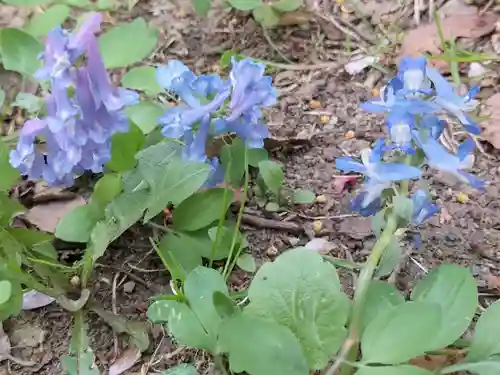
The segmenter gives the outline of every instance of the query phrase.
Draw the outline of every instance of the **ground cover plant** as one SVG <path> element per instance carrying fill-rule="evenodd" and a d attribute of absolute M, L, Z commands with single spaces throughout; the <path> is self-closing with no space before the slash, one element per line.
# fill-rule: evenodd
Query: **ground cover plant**
<path fill-rule="evenodd" d="M 341 173 L 363 176 L 363 184 L 353 196 L 349 208 L 357 215 L 370 218 L 375 241 L 365 261 L 358 263 L 312 250 L 310 246 L 293 246 L 258 267 L 242 227 L 250 197 L 269 215 L 286 213 L 294 206 L 311 204 L 318 200 L 313 191 L 286 186 L 284 171 L 264 147 L 269 136 L 267 109 L 280 106 L 279 93 L 263 61 L 232 52 L 224 55 L 225 71 L 197 74 L 179 59 L 168 59 L 155 66 L 136 66 L 154 50 L 159 34 L 141 18 L 102 31 L 103 17 L 90 2 L 91 11 L 73 21 L 65 4 L 54 5 L 50 13 L 25 29 L 11 27 L 0 30 L 0 52 L 4 69 L 14 71 L 37 84 L 35 93 L 19 93 L 12 104 L 2 93 L 3 110 L 11 105 L 22 108 L 27 117 L 18 131 L 0 142 L 0 318 L 3 323 L 18 315 L 31 292 L 56 303 L 71 320 L 71 341 L 67 355 L 57 360 L 67 374 L 99 374 L 86 322 L 89 315 L 95 314 L 128 340 L 127 369 L 152 346 L 147 320 L 127 320 L 103 308 L 95 292 L 99 261 L 114 251 L 112 245 L 137 225 L 154 231 L 147 239 L 168 276 L 170 292 L 152 295 L 146 308 L 149 322 L 163 326 L 172 341 L 185 348 L 202 351 L 219 374 L 246 373 L 253 375 L 302 374 L 416 375 L 472 372 L 481 375 L 496 374 L 500 369 L 500 306 L 497 301 L 485 309 L 479 303 L 479 291 L 470 269 L 445 261 L 415 282 L 410 293 L 405 294 L 395 286 L 393 277 L 402 260 L 404 247 L 421 249 L 429 239 L 421 236 L 421 227 L 441 211 L 433 199 L 427 176 L 437 171 L 448 177 L 452 188 L 466 185 L 483 192 L 488 182 L 472 173 L 481 134 L 477 112 L 479 88 L 472 86 L 463 93 L 423 56 L 401 58 L 395 74 L 379 91 L 380 97 L 360 104 L 365 112 L 385 115 L 385 130 L 365 148 L 355 150 L 354 156 L 335 156 L 335 167 Z M 59 219 L 53 234 L 28 226 L 22 219 L 28 208 L 16 189 L 30 181 L 74 190 L 81 182 L 93 187 L 84 204 L 75 207 Z M 461 353 L 456 361 L 429 368 L 419 365 L 418 358 L 451 352 Z M 56 243 L 79 245 L 82 256 L 72 263 L 60 258 Z M 197 374 L 197 369 L 189 361 L 167 369 L 164 374 Z M 252 275 L 245 287 L 235 289 L 231 279 L 240 268 Z M 118 85 L 112 78 L 111 69 L 131 66 Z M 462 127 L 457 147 L 446 136 L 454 126 Z M 355 276 L 351 293 L 340 280 L 344 271 Z M 1 358 L 20 362 L 6 351 Z M 108 373 L 124 373 L 115 366 Z"/>

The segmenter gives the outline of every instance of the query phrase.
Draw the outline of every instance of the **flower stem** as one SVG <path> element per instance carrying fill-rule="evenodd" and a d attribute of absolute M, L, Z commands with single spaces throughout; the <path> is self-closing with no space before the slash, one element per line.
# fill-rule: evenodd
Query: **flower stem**
<path fill-rule="evenodd" d="M 244 179 L 244 183 L 240 205 L 236 222 L 236 227 L 234 231 L 229 254 L 228 259 L 224 268 L 223 275 L 227 281 L 230 273 L 234 267 L 235 262 L 232 262 L 233 256 L 237 257 L 241 249 L 240 246 L 238 250 L 238 254 L 233 254 L 234 249 L 236 244 L 244 210 L 247 197 L 249 181 L 248 158 L 248 154 L 246 145 L 245 144 L 244 153 L 244 164 L 245 168 Z"/>
<path fill-rule="evenodd" d="M 352 313 L 349 325 L 349 334 L 345 342 L 342 350 L 342 354 L 328 370 L 324 375 L 332 375 L 340 367 L 340 375 L 348 375 L 352 373 L 353 367 L 345 362 L 355 362 L 357 358 L 359 350 L 359 343 L 360 325 L 366 299 L 366 294 L 377 266 L 384 252 L 390 243 L 398 225 L 397 217 L 393 212 L 388 218 L 383 232 L 374 246 L 359 276 L 354 296 Z"/>
<path fill-rule="evenodd" d="M 223 208 L 220 215 L 215 239 L 212 246 L 209 264 L 210 269 L 213 265 L 213 261 L 215 257 L 222 238 L 223 227 L 226 216 L 226 209 L 228 206 L 228 202 L 229 196 L 228 191 L 228 187 L 224 188 L 223 201 Z"/>

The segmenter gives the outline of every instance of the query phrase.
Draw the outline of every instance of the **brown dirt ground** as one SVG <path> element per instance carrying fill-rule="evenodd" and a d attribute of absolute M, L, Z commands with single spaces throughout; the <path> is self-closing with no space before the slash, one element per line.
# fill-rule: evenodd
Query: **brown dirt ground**
<path fill-rule="evenodd" d="M 279 105 L 268 113 L 272 136 L 282 139 L 308 139 L 302 145 L 294 146 L 289 142 L 273 153 L 273 157 L 284 165 L 287 185 L 294 188 L 306 188 L 326 197 L 326 202 L 294 209 L 274 219 L 293 221 L 305 229 L 304 234 L 292 234 L 276 230 L 245 225 L 250 250 L 259 263 L 271 260 L 279 253 L 293 246 L 304 245 L 311 237 L 313 221 L 321 221 L 322 229 L 320 235 L 332 242 L 332 256 L 362 262 L 374 242 L 365 219 L 356 217 L 334 218 L 346 213 L 350 192 L 337 193 L 334 185 L 336 172 L 333 160 L 339 156 L 356 153 L 383 133 L 383 118 L 364 114 L 358 107 L 360 102 L 371 97 L 373 87 L 383 84 L 382 74 L 375 70 L 352 77 L 343 72 L 341 62 L 345 60 L 345 35 L 329 22 L 312 16 L 308 24 L 284 27 L 266 34 L 247 16 L 215 9 L 207 19 L 196 20 L 185 0 L 181 6 L 166 0 L 138 2 L 131 14 L 122 12 L 113 13 L 111 18 L 118 20 L 142 16 L 162 30 L 160 46 L 152 57 L 152 63 L 163 63 L 172 58 L 182 59 L 196 71 L 203 72 L 218 69 L 218 59 L 225 50 L 232 49 L 247 55 L 273 61 L 283 61 L 280 53 L 297 64 L 309 66 L 301 71 L 296 65 L 273 74 L 275 83 L 280 92 Z M 443 208 L 442 212 L 422 228 L 423 246 L 419 251 L 407 246 L 408 256 L 397 274 L 396 283 L 401 290 L 411 290 L 412 283 L 428 270 L 442 263 L 455 263 L 470 267 L 484 296 L 497 296 L 499 292 L 491 282 L 500 274 L 500 259 L 498 245 L 500 239 L 499 190 L 500 174 L 498 152 L 485 143 L 486 153 L 478 155 L 476 172 L 491 183 L 483 194 L 465 188 L 453 191 L 441 176 L 429 172 L 428 179 L 433 194 Z M 169 292 L 168 277 L 150 246 L 144 228 L 135 228 L 124 235 L 107 253 L 96 273 L 94 291 L 105 308 L 111 310 L 115 305 L 118 316 L 145 321 L 149 297 Z M 22 367 L 6 361 L 0 374 L 26 374 L 55 375 L 63 374 L 58 359 L 66 353 L 69 343 L 70 316 L 55 306 L 50 306 L 36 311 L 23 313 L 20 317 L 4 324 L 7 333 L 26 326 L 42 329 L 46 335 L 41 345 L 34 348 L 15 348 L 12 355 L 39 363 L 34 367 Z M 154 345 L 126 375 L 156 373 L 177 363 L 188 362 L 195 364 L 201 373 L 214 373 L 205 353 L 178 349 L 161 328 L 150 325 Z M 101 371 L 107 368 L 114 356 L 114 335 L 110 328 L 92 312 L 88 317 L 90 343 Z M 232 280 L 238 288 L 247 286 L 249 274 L 237 271 Z M 136 284 L 133 292 L 125 293 L 122 285 L 130 280 Z M 457 194 L 461 191 L 467 193 L 469 200 L 465 203 L 458 203 Z M 120 353 L 126 344 L 126 339 L 120 336 L 117 340 Z M 249 210 L 261 214 L 256 204 L 250 201 Z M 330 67 L 314 68 L 317 63 L 332 62 Z M 402 21 L 411 25 L 411 10 Z M 313 99 L 321 103 L 320 108 L 310 108 Z M 112 295 L 112 285 L 116 278 L 116 299 Z M 348 139 L 344 136 L 351 129 L 354 137 Z M 349 289 L 350 277 L 346 274 L 345 285 Z M 325 124 L 320 117 L 329 116 Z M 280 50 L 279 54 L 269 40 Z"/>

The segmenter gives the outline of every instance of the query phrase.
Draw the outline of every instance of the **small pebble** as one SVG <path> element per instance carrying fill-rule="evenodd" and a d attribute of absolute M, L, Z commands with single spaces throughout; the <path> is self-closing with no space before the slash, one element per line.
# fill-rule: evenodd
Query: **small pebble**
<path fill-rule="evenodd" d="M 380 95 L 380 89 L 376 87 L 372 89 L 372 95 L 376 97 L 379 97 Z"/>
<path fill-rule="evenodd" d="M 269 247 L 266 252 L 269 257 L 275 257 L 278 253 L 278 249 L 274 246 L 273 245 Z"/>
<path fill-rule="evenodd" d="M 320 116 L 320 123 L 322 124 L 326 124 L 328 123 L 330 119 L 329 116 L 325 115 L 321 115 L 323 116 Z"/>
<path fill-rule="evenodd" d="M 316 100 L 311 100 L 309 104 L 312 109 L 318 109 L 322 107 L 322 105 L 320 101 Z"/>
<path fill-rule="evenodd" d="M 327 199 L 325 195 L 318 195 L 316 198 L 316 202 L 322 204 L 327 202 Z"/>
<path fill-rule="evenodd" d="M 466 194 L 462 192 L 460 192 L 457 196 L 456 198 L 457 202 L 465 204 L 466 203 L 469 201 L 469 196 Z"/>
<path fill-rule="evenodd" d="M 284 239 L 288 242 L 289 245 L 293 247 L 296 247 L 300 241 L 300 239 L 296 237 L 288 237 Z"/>
<path fill-rule="evenodd" d="M 128 294 L 133 292 L 133 289 L 134 291 L 136 285 L 135 282 L 131 281 L 129 281 L 124 284 L 123 285 L 123 291 Z"/>
<path fill-rule="evenodd" d="M 344 134 L 344 138 L 348 140 L 349 139 L 351 139 L 355 138 L 355 132 L 351 130 L 350 130 Z"/>
<path fill-rule="evenodd" d="M 76 275 L 72 277 L 70 281 L 71 285 L 76 288 L 80 286 L 81 281 L 79 277 Z"/>
<path fill-rule="evenodd" d="M 313 222 L 313 229 L 316 234 L 317 234 L 322 230 L 323 226 L 323 225 L 322 221 L 318 220 L 317 220 Z"/>

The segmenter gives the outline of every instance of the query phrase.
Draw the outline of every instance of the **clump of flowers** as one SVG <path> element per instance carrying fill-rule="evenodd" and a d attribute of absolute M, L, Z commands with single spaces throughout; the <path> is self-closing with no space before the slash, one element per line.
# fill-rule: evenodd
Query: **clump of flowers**
<path fill-rule="evenodd" d="M 261 148 L 264 144 L 264 140 L 269 134 L 267 127 L 263 122 L 261 109 L 276 104 L 276 89 L 272 87 L 272 77 L 264 75 L 265 65 L 248 58 L 240 61 L 233 57 L 232 62 L 232 69 L 227 80 L 222 79 L 219 75 L 195 75 L 183 62 L 176 60 L 170 61 L 167 65 L 159 67 L 157 71 L 157 80 L 162 87 L 180 98 L 182 104 L 177 107 L 171 107 L 158 120 L 162 128 L 162 134 L 168 138 L 177 139 L 183 139 L 185 145 L 184 150 L 184 157 L 194 161 L 209 163 L 213 169 L 213 173 L 206 185 L 213 185 L 222 182 L 224 174 L 216 157 L 209 159 L 206 155 L 206 145 L 208 137 L 228 133 L 234 133 L 242 138 L 249 148 Z"/>
<path fill-rule="evenodd" d="M 479 134 L 480 128 L 467 113 L 475 109 L 478 104 L 474 97 L 480 89 L 475 87 L 464 95 L 458 94 L 453 86 L 434 68 L 429 65 L 424 57 L 412 58 L 408 57 L 402 60 L 397 74 L 381 91 L 381 99 L 363 103 L 362 108 L 369 112 L 387 114 L 386 122 L 389 136 L 387 140 L 377 140 L 371 149 L 361 150 L 361 163 L 349 157 L 341 157 L 336 160 L 337 169 L 348 172 L 356 172 L 365 175 L 365 181 L 361 189 L 352 202 L 352 209 L 364 216 L 375 215 L 386 203 L 390 206 L 395 195 L 409 196 L 409 181 L 421 178 L 421 169 L 424 165 L 454 177 L 457 181 L 469 184 L 475 188 L 483 188 L 484 182 L 466 171 L 473 166 L 475 143 L 471 136 Z M 413 193 L 411 200 L 413 213 L 410 220 L 413 225 L 419 225 L 439 211 L 438 207 L 430 201 L 427 193 L 421 188 Z M 456 118 L 462 125 L 468 134 L 467 138 L 458 146 L 458 150 L 455 154 L 449 151 L 440 140 L 447 123 L 443 116 Z"/>
<path fill-rule="evenodd" d="M 72 185 L 75 176 L 87 170 L 97 173 L 102 171 L 103 165 L 111 159 L 111 136 L 118 132 L 128 132 L 129 123 L 123 112 L 124 107 L 138 103 L 138 93 L 121 88 L 114 87 L 111 83 L 100 54 L 96 35 L 100 30 L 102 15 L 93 12 L 76 33 L 70 33 L 60 27 L 55 28 L 49 32 L 44 51 L 40 57 L 44 65 L 35 74 L 35 78 L 49 82 L 50 92 L 45 95 L 46 117 L 26 121 L 20 133 L 19 141 L 15 150 L 11 151 L 10 163 L 30 179 L 43 179 L 49 184 L 53 185 L 57 184 Z M 35 144 L 38 138 L 45 142 L 42 152 L 38 151 Z M 86 57 L 84 63 L 75 66 L 82 57 Z"/>

